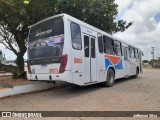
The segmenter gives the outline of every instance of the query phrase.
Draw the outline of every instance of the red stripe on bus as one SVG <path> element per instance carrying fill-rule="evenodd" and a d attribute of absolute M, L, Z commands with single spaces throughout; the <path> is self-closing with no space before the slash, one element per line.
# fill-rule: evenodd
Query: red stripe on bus
<path fill-rule="evenodd" d="M 105 55 L 105 58 L 108 58 L 114 65 L 117 64 L 118 64 L 119 60 L 120 62 L 121 57 L 113 56 Z"/>

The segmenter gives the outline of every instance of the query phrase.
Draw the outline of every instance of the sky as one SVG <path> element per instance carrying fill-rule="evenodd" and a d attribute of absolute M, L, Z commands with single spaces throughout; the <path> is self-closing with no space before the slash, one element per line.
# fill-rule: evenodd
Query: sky
<path fill-rule="evenodd" d="M 142 50 L 144 54 L 143 59 L 147 59 L 148 60 L 152 59 L 152 53 L 151 55 L 152 49 L 151 47 L 155 47 L 155 58 L 160 57 L 160 0 L 115 0 L 115 1 L 118 5 L 118 13 L 117 20 L 122 19 L 127 21 L 128 22 L 134 22 L 134 24 L 125 31 L 123 32 L 119 32 L 113 35 L 133 45 L 138 47 Z"/>
<path fill-rule="evenodd" d="M 150 47 L 155 47 L 155 58 L 160 57 L 160 0 L 115 0 L 115 1 L 118 5 L 118 13 L 116 21 L 122 19 L 127 21 L 128 22 L 134 22 L 134 24 L 125 31 L 123 32 L 119 32 L 113 35 L 139 48 L 143 51 L 144 54 L 143 59 L 147 59 L 148 60 L 152 59 L 152 53 L 151 55 L 152 48 Z M 5 48 L 5 47 L 0 44 L 0 49 L 4 52 L 7 59 L 8 60 L 13 60 L 17 57 L 13 54 L 13 52 L 6 49 Z M 25 54 L 24 58 L 26 59 L 27 57 Z"/>

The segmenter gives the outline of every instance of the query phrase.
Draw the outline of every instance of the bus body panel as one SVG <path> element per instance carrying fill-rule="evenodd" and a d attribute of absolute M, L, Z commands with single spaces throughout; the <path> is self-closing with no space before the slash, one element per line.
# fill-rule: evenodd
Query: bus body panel
<path fill-rule="evenodd" d="M 69 20 L 67 20 L 68 24 L 68 39 L 69 41 L 67 42 L 71 44 L 67 46 L 70 48 L 70 61 L 71 67 L 70 65 L 71 69 L 71 73 L 72 77 L 71 75 L 72 78 L 71 83 L 73 83 L 79 85 L 83 85 L 83 74 L 82 76 L 83 71 L 83 67 L 82 65 L 83 61 L 83 57 L 82 53 L 83 54 L 82 50 L 75 50 L 72 45 L 71 38 L 71 34 L 70 27 L 71 21 Z"/>
<path fill-rule="evenodd" d="M 82 48 L 83 54 L 81 55 L 85 56 L 82 58 L 84 59 L 83 66 L 84 82 L 84 84 L 93 83 L 91 82 L 96 82 L 98 78 L 97 77 L 97 57 L 96 52 L 97 54 L 97 49 L 95 43 L 97 40 L 95 34 L 96 36 L 96 32 L 89 29 L 85 27 L 81 26 L 81 30 L 82 42 L 83 47 Z M 94 56 L 91 55 L 95 54 L 94 55 Z"/>
<path fill-rule="evenodd" d="M 124 77 L 128 77 L 132 74 L 130 74 L 130 69 L 129 56 L 129 51 L 128 47 L 130 47 L 126 44 L 122 43 L 122 48 L 124 59 L 123 63 L 124 65 Z"/>
<path fill-rule="evenodd" d="M 59 71 L 61 63 L 56 63 L 44 64 L 34 65 L 30 65 L 30 68 L 32 72 L 32 74 L 27 73 L 27 78 L 30 80 L 36 80 L 53 81 L 57 81 L 55 80 L 59 81 L 60 80 L 65 81 L 71 83 L 71 76 L 70 57 L 68 57 L 67 62 L 66 68 L 64 73 L 59 73 Z M 66 23 L 68 19 L 68 16 L 64 16 L 66 15 L 62 16 L 64 21 L 64 43 L 62 55 L 65 55 L 70 56 L 70 49 L 68 47 L 70 43 L 67 42 L 70 41 L 66 39 L 69 39 L 67 33 L 66 33 L 68 30 L 69 29 L 67 23 Z M 51 77 L 53 79 L 50 79 L 50 75 Z"/>
<path fill-rule="evenodd" d="M 35 80 L 35 81 L 39 80 L 46 81 L 51 81 L 49 82 L 54 81 L 65 81 L 69 83 L 71 83 L 71 71 L 66 71 L 62 74 L 28 74 L 27 76 L 28 80 Z"/>

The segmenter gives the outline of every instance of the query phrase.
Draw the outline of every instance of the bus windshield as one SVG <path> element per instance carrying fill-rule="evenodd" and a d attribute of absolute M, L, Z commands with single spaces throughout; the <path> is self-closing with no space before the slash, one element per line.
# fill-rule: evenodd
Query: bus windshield
<path fill-rule="evenodd" d="M 64 25 L 62 17 L 56 17 L 58 18 L 53 18 L 40 23 L 32 27 L 31 28 L 29 34 L 28 52 L 28 59 L 32 65 L 37 64 L 43 64 L 56 63 L 60 63 L 62 55 L 63 50 L 64 38 Z"/>

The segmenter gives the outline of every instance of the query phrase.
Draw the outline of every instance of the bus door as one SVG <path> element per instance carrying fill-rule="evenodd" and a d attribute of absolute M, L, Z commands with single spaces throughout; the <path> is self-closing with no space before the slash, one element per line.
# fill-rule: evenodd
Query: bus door
<path fill-rule="evenodd" d="M 124 57 L 124 65 L 125 73 L 125 77 L 129 77 L 130 73 L 130 66 L 129 57 L 128 53 L 129 55 L 128 47 L 124 47 L 123 45 Z"/>
<path fill-rule="evenodd" d="M 96 56 L 95 51 L 96 53 L 95 48 L 95 39 L 97 38 L 86 34 L 83 35 L 84 49 L 84 82 L 85 84 L 90 83 L 96 81 Z"/>

